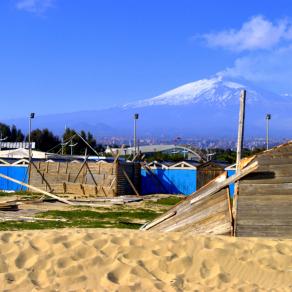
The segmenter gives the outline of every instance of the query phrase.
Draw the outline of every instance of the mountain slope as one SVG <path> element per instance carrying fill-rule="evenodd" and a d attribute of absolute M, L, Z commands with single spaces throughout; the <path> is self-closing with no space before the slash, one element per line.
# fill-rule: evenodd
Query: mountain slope
<path fill-rule="evenodd" d="M 263 90 L 246 83 L 223 78 L 222 76 L 217 75 L 209 79 L 205 79 L 183 85 L 156 97 L 126 104 L 123 106 L 94 111 L 79 112 L 60 115 L 52 115 L 37 117 L 34 122 L 34 127 L 47 127 L 60 134 L 63 130 L 65 125 L 78 129 L 84 129 L 92 131 L 96 136 L 112 136 L 117 135 L 132 136 L 133 120 L 133 114 L 137 111 L 140 115 L 138 123 L 139 136 L 160 136 L 171 137 L 178 135 L 185 137 L 236 137 L 240 92 L 244 87 L 247 91 L 246 122 L 246 136 L 265 136 L 265 113 L 272 113 L 271 130 L 271 135 L 278 138 L 289 136 L 292 131 L 292 98 L 288 96 L 281 96 Z M 27 123 L 26 119 L 6 121 L 26 129 Z"/>
<path fill-rule="evenodd" d="M 241 90 L 245 88 L 249 91 L 249 102 L 254 102 L 258 101 L 262 96 L 254 90 L 236 82 L 223 79 L 223 77 L 217 74 L 215 77 L 208 79 L 204 79 L 189 83 L 176 88 L 167 92 L 156 97 L 124 105 L 124 108 L 136 107 L 136 108 L 148 106 L 159 105 L 183 105 L 201 103 L 210 103 L 208 104 L 216 103 L 219 105 L 224 106 L 231 102 L 236 102 Z"/>

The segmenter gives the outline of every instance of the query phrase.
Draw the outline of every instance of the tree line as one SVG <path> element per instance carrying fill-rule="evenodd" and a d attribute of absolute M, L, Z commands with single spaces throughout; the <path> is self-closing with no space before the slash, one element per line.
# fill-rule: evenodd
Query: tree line
<path fill-rule="evenodd" d="M 31 141 L 35 143 L 35 150 L 44 151 L 49 151 L 55 153 L 71 154 L 71 148 L 72 150 L 72 154 L 77 155 L 83 155 L 87 153 L 89 155 L 97 155 L 82 139 L 82 138 L 98 153 L 104 152 L 105 148 L 102 144 L 97 142 L 92 133 L 81 130 L 78 137 L 76 130 L 70 128 L 66 128 L 66 129 L 61 137 L 55 134 L 51 131 L 46 128 L 44 129 L 34 129 L 31 133 Z M 0 123 L 0 139 L 4 140 L 8 142 L 21 142 L 28 141 L 28 135 L 24 135 L 21 130 L 14 125 L 10 126 L 2 123 Z"/>

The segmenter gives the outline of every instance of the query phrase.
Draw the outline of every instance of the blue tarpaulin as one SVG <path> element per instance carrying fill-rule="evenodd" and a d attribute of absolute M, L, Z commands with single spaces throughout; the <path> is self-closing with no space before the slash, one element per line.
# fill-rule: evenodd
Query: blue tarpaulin
<path fill-rule="evenodd" d="M 11 166 L 1 165 L 0 168 L 0 173 L 15 179 L 23 182 L 28 183 L 28 176 L 27 171 L 28 167 L 26 166 Z M 0 177 L 0 190 L 11 191 L 15 191 L 24 190 L 28 189 L 25 187 L 20 187 L 22 186 L 13 182 Z"/>
<path fill-rule="evenodd" d="M 229 185 L 229 189 L 230 197 L 233 198 L 234 194 L 234 183 L 233 183 Z M 227 176 L 229 177 L 235 174 L 236 171 L 234 170 L 227 170 Z"/>
<path fill-rule="evenodd" d="M 197 176 L 196 173 L 196 169 L 164 169 L 160 168 L 151 170 L 155 174 L 156 178 L 144 169 L 142 167 L 141 172 L 141 192 L 143 195 L 148 194 L 164 193 L 175 194 L 180 194 L 189 195 L 196 191 L 196 180 Z"/>

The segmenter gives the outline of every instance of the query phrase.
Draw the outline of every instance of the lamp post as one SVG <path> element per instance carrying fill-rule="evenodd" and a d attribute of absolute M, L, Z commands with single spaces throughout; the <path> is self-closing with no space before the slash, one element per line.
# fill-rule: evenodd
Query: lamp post
<path fill-rule="evenodd" d="M 269 122 L 271 119 L 271 114 L 266 114 L 266 148 L 268 151 L 269 147 Z"/>
<path fill-rule="evenodd" d="M 29 140 L 28 138 L 29 142 L 29 163 L 31 163 L 32 153 L 31 137 L 32 120 L 33 118 L 34 120 L 35 114 L 36 113 L 30 113 L 29 120 L 29 138 L 28 136 Z"/>
<path fill-rule="evenodd" d="M 73 147 L 77 146 L 78 143 L 73 144 L 73 140 L 72 138 L 69 145 L 67 145 L 71 148 L 70 149 L 71 156 L 73 156 Z"/>
<path fill-rule="evenodd" d="M 139 115 L 140 114 L 136 113 L 134 115 L 134 157 L 137 153 L 137 120 L 139 119 Z"/>

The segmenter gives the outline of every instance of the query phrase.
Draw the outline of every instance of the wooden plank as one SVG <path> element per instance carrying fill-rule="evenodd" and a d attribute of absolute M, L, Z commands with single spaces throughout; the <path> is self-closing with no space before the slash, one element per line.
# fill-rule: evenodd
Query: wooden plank
<path fill-rule="evenodd" d="M 292 202 L 292 194 L 290 195 L 278 195 L 271 194 L 273 195 L 266 193 L 268 194 L 262 195 L 244 196 L 240 194 L 240 200 L 242 204 L 245 203 L 249 204 L 252 203 L 252 204 L 261 203 L 269 204 L 275 202 L 275 203 L 279 202 L 283 202 L 287 203 Z"/>
<path fill-rule="evenodd" d="M 157 219 L 148 224 L 141 227 L 140 229 L 143 230 L 148 230 L 152 228 L 162 222 L 174 216 L 175 214 L 176 216 L 176 211 L 172 211 L 174 212 L 171 212 L 163 216 L 159 217 L 159 219 Z"/>
<path fill-rule="evenodd" d="M 175 232 L 183 231 L 192 233 L 196 232 L 196 234 L 224 234 L 229 233 L 230 236 L 231 232 L 231 225 L 229 220 L 228 219 L 228 213 L 227 215 L 225 211 L 218 213 L 214 214 L 214 216 L 206 218 L 200 222 L 193 222 L 182 228 L 176 229 Z M 220 233 L 217 232 L 219 231 Z"/>
<path fill-rule="evenodd" d="M 292 238 L 292 225 L 288 225 L 270 226 L 267 228 L 263 228 L 263 226 L 261 225 L 247 225 L 249 226 L 241 225 L 237 225 L 235 235 L 241 237 L 241 236 L 256 237 L 275 237 L 288 238 Z"/>
<path fill-rule="evenodd" d="M 208 208 L 204 208 L 199 212 L 194 213 L 194 215 L 190 216 L 189 216 L 183 220 L 174 220 L 177 222 L 175 222 L 168 227 L 164 228 L 164 231 L 168 232 L 169 231 L 175 231 L 181 227 L 185 227 L 189 224 L 201 225 L 199 223 L 203 222 L 209 218 L 215 216 L 219 213 L 221 213 L 221 212 L 226 214 L 228 209 L 228 205 L 227 201 L 223 201 L 223 202 L 214 205 Z"/>
<path fill-rule="evenodd" d="M 136 189 L 132 182 L 128 176 L 125 170 L 123 169 L 122 168 L 122 172 L 125 177 L 133 190 L 137 196 L 141 196 L 140 195 Z"/>
<path fill-rule="evenodd" d="M 53 198 L 66 204 L 73 205 L 75 205 L 74 204 L 63 198 L 61 198 L 48 192 L 44 191 L 43 190 L 28 184 L 22 182 L 7 176 L 0 173 L 0 177 L 4 178 L 5 179 L 9 180 L 17 184 L 22 185 L 37 192 L 38 192 Z"/>
<path fill-rule="evenodd" d="M 44 173 L 43 175 L 31 159 L 30 164 L 33 165 L 37 172 L 41 177 L 42 178 L 42 182 L 44 181 L 48 187 L 50 192 L 52 191 L 52 189 L 50 185 L 46 179 L 44 175 Z"/>
<path fill-rule="evenodd" d="M 246 196 L 252 196 L 250 197 L 256 196 L 260 196 L 265 195 L 263 196 L 270 195 L 274 196 L 277 195 L 291 195 L 292 197 L 292 182 L 290 183 L 274 184 L 273 183 L 269 184 L 241 184 L 241 181 L 239 184 L 239 193 L 241 197 Z"/>
<path fill-rule="evenodd" d="M 73 179 L 74 184 L 77 180 L 77 179 L 79 176 L 86 163 L 87 159 L 87 156 L 84 160 L 84 161 L 81 166 L 74 180 Z"/>
<path fill-rule="evenodd" d="M 292 181 L 292 177 L 280 177 L 278 178 L 274 178 L 252 179 L 247 179 L 245 178 L 240 180 L 240 184 L 242 185 L 249 184 L 282 184 L 291 183 Z"/>
<path fill-rule="evenodd" d="M 227 186 L 239 180 L 251 172 L 257 169 L 258 165 L 257 161 L 253 162 L 253 163 L 237 173 L 226 179 L 222 181 L 220 181 L 210 188 L 206 190 L 200 195 L 196 197 L 193 198 L 190 203 L 192 204 L 201 199 L 208 196 L 213 193 L 214 193 Z"/>

